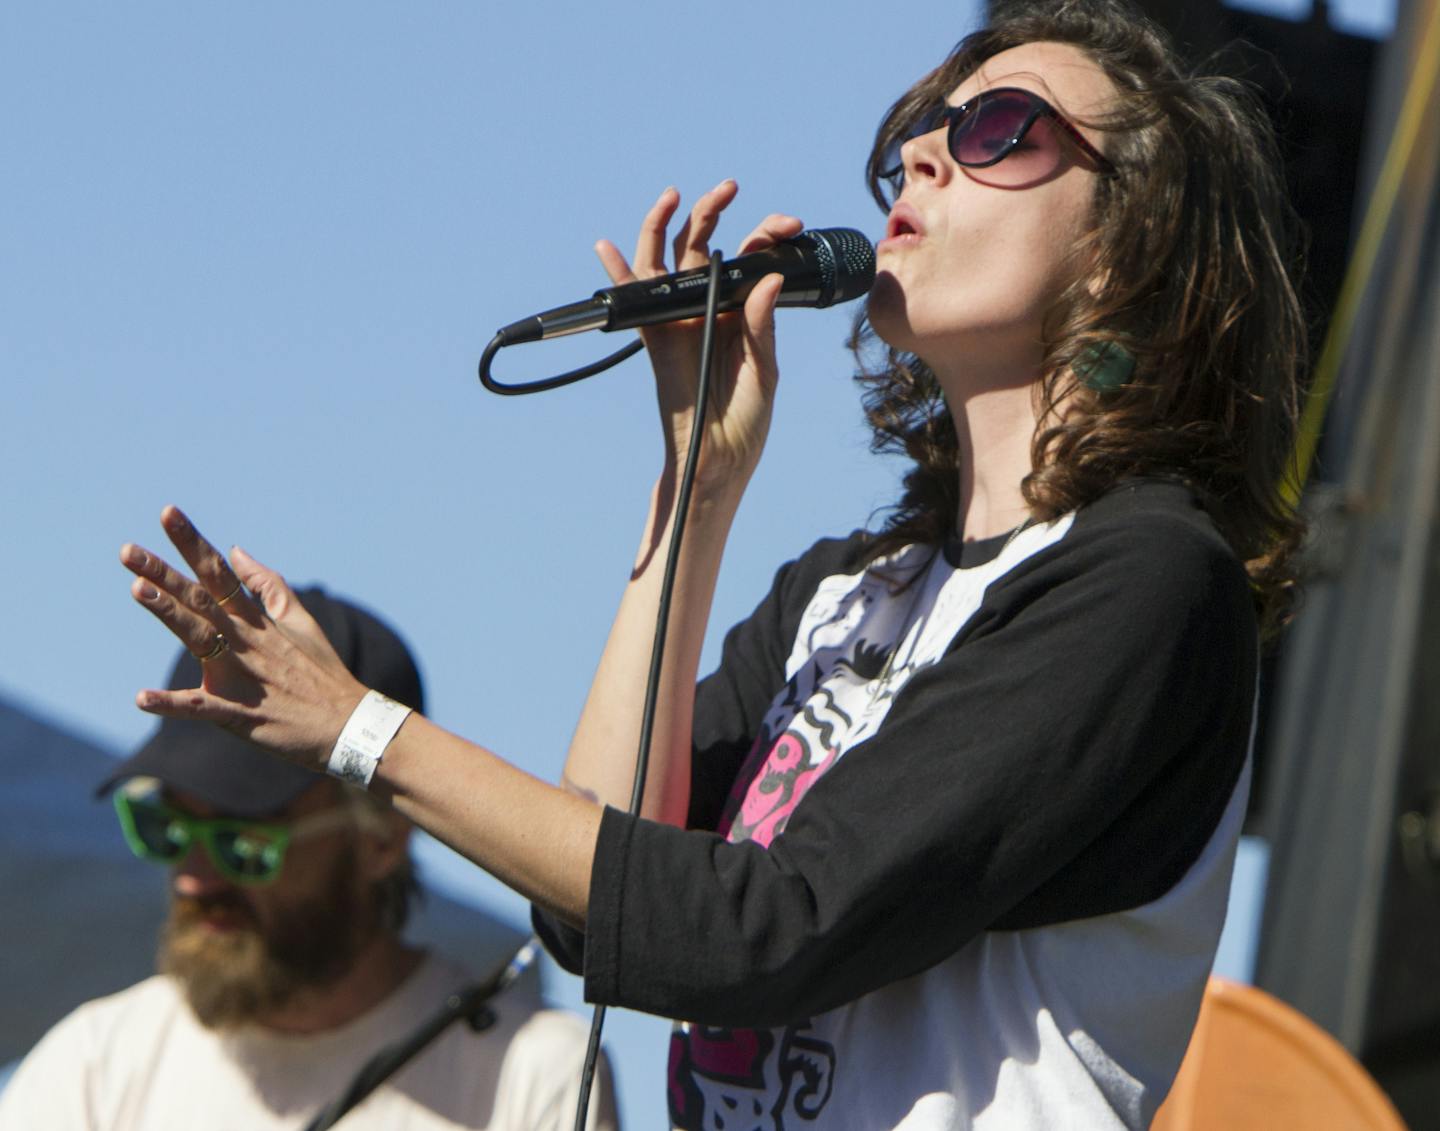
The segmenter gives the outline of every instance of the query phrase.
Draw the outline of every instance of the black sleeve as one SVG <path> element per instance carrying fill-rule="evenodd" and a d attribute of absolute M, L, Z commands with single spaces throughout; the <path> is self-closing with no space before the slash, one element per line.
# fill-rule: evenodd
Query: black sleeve
<path fill-rule="evenodd" d="M 692 757 L 688 828 L 712 830 L 717 827 L 726 799 L 759 732 L 764 715 L 785 683 L 785 664 L 808 599 L 823 576 L 855 569 L 867 535 L 857 530 L 847 539 L 821 539 L 799 558 L 786 563 L 777 572 L 768 593 L 750 615 L 727 632 L 718 669 L 697 684 L 692 727 Z M 581 973 L 585 934 L 532 905 L 532 925 L 558 964 L 571 973 Z"/>
<path fill-rule="evenodd" d="M 1219 539 L 1184 521 L 1153 517 L 1143 523 L 1109 522 L 1072 534 L 997 582 L 942 661 L 918 673 L 897 697 L 879 733 L 850 750 L 813 788 L 769 848 L 642 821 L 608 809 L 602 822 L 592 883 L 584 971 L 588 999 L 715 1025 L 765 1027 L 812 1016 L 939 962 L 986 928 L 1016 928 L 1124 910 L 1163 895 L 1197 857 L 1224 808 L 1246 756 L 1255 680 L 1255 626 L 1246 578 Z"/>

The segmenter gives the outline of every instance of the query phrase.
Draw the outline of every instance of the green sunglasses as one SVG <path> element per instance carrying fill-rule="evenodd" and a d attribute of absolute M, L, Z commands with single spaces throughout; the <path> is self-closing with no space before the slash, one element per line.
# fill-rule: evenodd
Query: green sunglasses
<path fill-rule="evenodd" d="M 287 823 L 271 823 L 229 818 L 199 818 L 165 805 L 154 791 L 139 794 L 122 788 L 113 794 L 114 804 L 127 845 L 138 858 L 172 865 L 181 863 L 197 840 L 203 844 L 214 866 L 227 880 L 244 885 L 261 885 L 273 882 L 279 876 L 288 847 L 295 841 L 343 827 L 364 824 L 354 809 L 344 805 L 309 815 Z"/>

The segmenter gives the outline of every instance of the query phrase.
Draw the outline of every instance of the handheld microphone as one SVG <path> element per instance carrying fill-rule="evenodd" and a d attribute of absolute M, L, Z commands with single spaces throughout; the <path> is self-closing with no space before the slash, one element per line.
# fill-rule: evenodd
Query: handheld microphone
<path fill-rule="evenodd" d="M 729 260 L 721 264 L 719 312 L 738 310 L 757 281 L 774 272 L 786 277 L 778 302 L 779 307 L 824 307 L 859 297 L 869 291 L 875 276 L 875 251 L 869 240 L 857 230 L 843 228 L 808 230 L 766 249 Z M 496 335 L 500 345 L 507 346 L 593 330 L 613 331 L 702 316 L 704 312 L 709 268 L 699 268 L 599 290 L 592 298 L 549 310 L 503 327 Z"/>

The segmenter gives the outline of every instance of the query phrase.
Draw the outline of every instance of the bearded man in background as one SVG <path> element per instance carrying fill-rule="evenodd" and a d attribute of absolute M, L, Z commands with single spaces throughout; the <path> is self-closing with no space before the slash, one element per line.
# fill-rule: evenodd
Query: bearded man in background
<path fill-rule="evenodd" d="M 143 746 L 100 785 L 112 793 L 122 833 L 133 852 L 171 868 L 170 911 L 161 935 L 157 975 L 117 994 L 84 1004 L 55 1026 L 26 1057 L 0 1098 L 0 1131 L 190 1131 L 198 1126 L 270 1131 L 301 1128 L 341 1092 L 373 1054 L 408 1035 L 475 978 L 455 962 L 407 944 L 401 933 L 417 888 L 409 850 L 410 825 L 402 816 L 358 789 L 282 762 L 233 735 L 204 724 L 167 719 Z M 585 1025 L 572 1015 L 545 1009 L 528 993 L 514 988 L 489 1005 L 495 1022 L 482 1031 L 454 1024 L 344 1119 L 345 1128 L 411 1131 L 562 1129 L 571 1126 L 586 1043 Z M 298 593 L 301 602 L 357 679 L 408 706 L 423 710 L 422 681 L 401 638 L 371 614 L 314 588 Z M 591 1125 L 613 1131 L 616 1119 L 608 1069 L 603 1064 L 592 1099 Z M 204 658 L 183 651 L 168 682 L 172 689 L 199 686 Z"/>

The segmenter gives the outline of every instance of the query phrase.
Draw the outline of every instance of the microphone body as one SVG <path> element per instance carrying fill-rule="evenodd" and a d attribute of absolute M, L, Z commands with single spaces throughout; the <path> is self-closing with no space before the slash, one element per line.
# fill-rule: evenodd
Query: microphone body
<path fill-rule="evenodd" d="M 867 238 L 853 229 L 811 229 L 769 248 L 726 261 L 721 265 L 718 309 L 722 312 L 740 309 L 754 285 L 768 274 L 779 273 L 786 278 L 777 305 L 823 307 L 862 296 L 872 287 L 875 273 L 875 251 Z M 704 267 L 599 290 L 592 298 L 557 308 L 508 325 L 497 333 L 505 346 L 593 330 L 613 331 L 702 316 L 705 309 L 709 267 Z"/>

